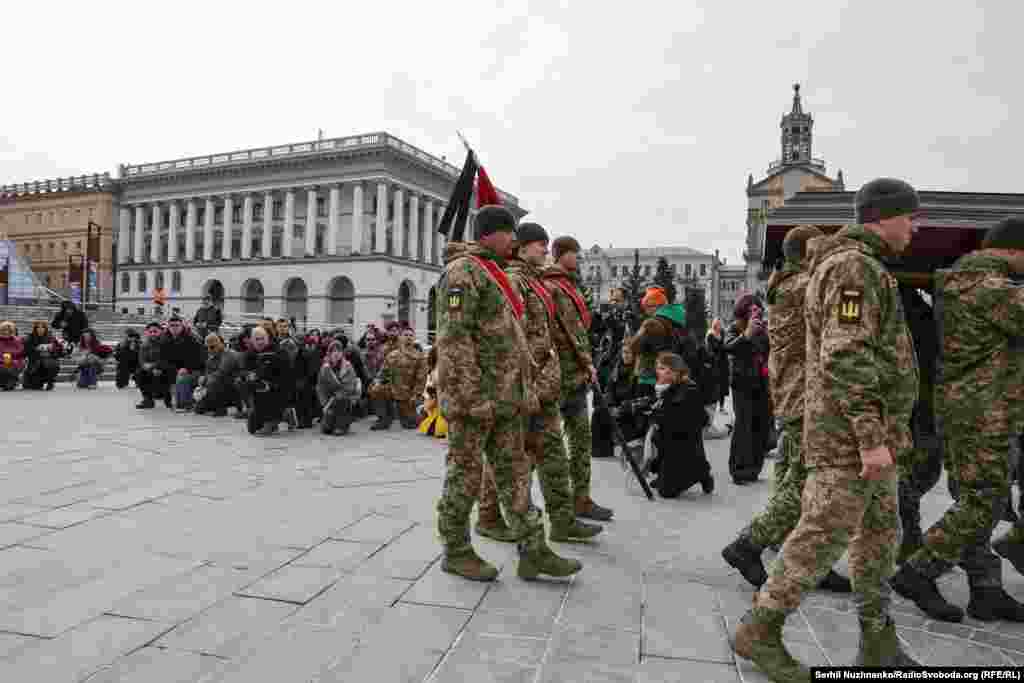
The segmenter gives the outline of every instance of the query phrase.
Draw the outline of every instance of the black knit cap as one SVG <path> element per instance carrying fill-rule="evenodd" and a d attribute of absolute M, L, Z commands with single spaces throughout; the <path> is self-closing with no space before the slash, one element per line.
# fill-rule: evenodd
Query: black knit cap
<path fill-rule="evenodd" d="M 550 240 L 547 232 L 541 225 L 531 222 L 520 223 L 516 230 L 516 235 L 515 240 L 519 245 L 523 245 L 538 241 L 549 242 Z"/>
<path fill-rule="evenodd" d="M 551 250 L 552 257 L 557 261 L 563 253 L 571 252 L 579 253 L 581 248 L 577 240 L 570 236 L 560 236 L 553 242 Z"/>
<path fill-rule="evenodd" d="M 823 232 L 815 226 L 811 225 L 800 225 L 787 232 L 784 239 L 782 247 L 784 257 L 787 261 L 798 263 L 802 261 L 806 254 L 806 244 L 811 238 L 822 236 Z"/>
<path fill-rule="evenodd" d="M 475 218 L 476 231 L 477 237 L 485 237 L 499 231 L 515 232 L 516 228 L 516 220 L 511 211 L 501 205 L 486 205 L 480 209 Z"/>
<path fill-rule="evenodd" d="M 1001 249 L 1024 250 L 1024 218 L 1018 217 L 1008 217 L 998 222 L 987 231 L 982 243 L 982 248 L 989 249 Z"/>
<path fill-rule="evenodd" d="M 912 186 L 904 181 L 891 178 L 879 178 L 869 182 L 860 188 L 855 197 L 856 219 L 859 224 L 872 223 L 884 219 L 912 213 L 920 208 L 920 199 L 918 194 Z"/>

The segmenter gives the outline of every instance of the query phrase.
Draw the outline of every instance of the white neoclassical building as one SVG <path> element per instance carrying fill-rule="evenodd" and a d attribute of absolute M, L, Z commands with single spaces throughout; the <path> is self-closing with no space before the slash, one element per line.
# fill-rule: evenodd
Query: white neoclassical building
<path fill-rule="evenodd" d="M 122 310 L 152 312 L 155 289 L 165 290 L 169 307 L 190 316 L 205 295 L 214 298 L 228 320 L 264 315 L 294 317 L 300 325 L 363 327 L 367 323 L 395 319 L 408 321 L 424 337 L 432 322 L 432 289 L 441 271 L 444 239 L 435 232 L 460 169 L 384 132 L 119 167 L 117 307 Z M 524 214 L 514 196 L 501 192 L 503 203 L 519 215 Z"/>

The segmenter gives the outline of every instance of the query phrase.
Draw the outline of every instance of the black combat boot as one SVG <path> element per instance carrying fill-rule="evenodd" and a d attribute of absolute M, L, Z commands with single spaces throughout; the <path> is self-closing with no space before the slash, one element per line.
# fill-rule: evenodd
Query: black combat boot
<path fill-rule="evenodd" d="M 836 593 L 852 593 L 852 585 L 850 579 L 839 574 L 834 569 L 830 569 L 824 578 L 816 585 L 820 589 Z"/>
<path fill-rule="evenodd" d="M 949 603 L 939 592 L 934 579 L 929 578 L 919 572 L 909 562 L 902 565 L 898 572 L 890 580 L 890 585 L 896 593 L 907 599 L 912 601 L 924 612 L 935 619 L 952 622 L 958 622 L 962 621 L 964 614 L 962 609 Z"/>
<path fill-rule="evenodd" d="M 864 619 L 860 619 L 860 640 L 858 652 L 853 667 L 916 667 L 921 665 L 903 650 L 895 628 L 894 622 L 889 618 L 885 626 L 880 630 L 869 626 Z"/>
<path fill-rule="evenodd" d="M 152 397 L 146 396 L 140 402 L 136 404 L 136 408 L 141 409 L 151 409 L 155 407 L 155 403 Z"/>
<path fill-rule="evenodd" d="M 375 431 L 382 430 L 386 430 L 390 428 L 393 418 L 391 401 L 381 399 L 374 402 L 374 412 L 377 417 L 377 421 L 369 428 Z"/>
<path fill-rule="evenodd" d="M 970 585 L 970 600 L 967 610 L 968 615 L 981 621 L 990 621 L 1001 620 L 1015 622 L 1024 622 L 1024 606 L 1009 595 L 1005 591 L 1001 586 L 980 586 Z"/>
<path fill-rule="evenodd" d="M 756 588 L 760 588 L 767 580 L 767 573 L 761 558 L 763 551 L 753 540 L 751 534 L 751 529 L 749 525 L 743 529 L 735 540 L 724 548 L 721 552 L 723 559 L 731 566 L 738 570 L 749 583 Z"/>

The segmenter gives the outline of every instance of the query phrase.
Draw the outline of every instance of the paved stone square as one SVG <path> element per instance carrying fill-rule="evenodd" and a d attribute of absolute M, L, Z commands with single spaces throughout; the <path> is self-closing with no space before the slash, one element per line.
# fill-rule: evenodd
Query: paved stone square
<path fill-rule="evenodd" d="M 614 508 L 617 516 L 595 544 L 555 544 L 558 552 L 582 558 L 586 569 L 572 580 L 526 583 L 515 577 L 514 547 L 478 538 L 480 553 L 503 568 L 499 581 L 485 586 L 441 573 L 433 510 L 441 488 L 444 442 L 406 431 L 370 432 L 366 420 L 343 438 L 308 430 L 261 439 L 248 436 L 239 420 L 133 409 L 138 394 L 104 384 L 98 391 L 17 392 L 0 395 L 0 681 L 161 683 L 165 682 L 450 681 L 557 682 L 760 681 L 765 679 L 730 652 L 727 635 L 750 602 L 752 591 L 719 557 L 719 550 L 766 500 L 771 489 L 767 474 L 758 484 L 737 488 L 726 477 L 728 441 L 707 442 L 719 488 L 712 497 L 693 491 L 679 500 L 650 502 L 626 490 L 623 472 L 615 461 L 594 461 L 595 499 Z M 927 665 L 1024 665 L 1024 624 L 934 623 L 897 598 L 896 619 L 909 650 Z M 857 651 L 857 619 L 848 599 L 815 593 L 787 623 L 786 642 L 806 663 L 848 663 Z M 936 518 L 949 502 L 944 483 L 925 499 L 926 523 Z M 966 580 L 958 573 L 942 584 L 948 597 L 966 605 Z M 1007 589 L 1024 598 L 1024 580 L 1006 563 Z"/>

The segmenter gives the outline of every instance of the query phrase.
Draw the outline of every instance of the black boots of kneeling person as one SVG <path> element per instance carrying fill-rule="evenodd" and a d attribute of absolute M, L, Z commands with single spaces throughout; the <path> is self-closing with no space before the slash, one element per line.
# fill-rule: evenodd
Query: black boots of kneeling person
<path fill-rule="evenodd" d="M 374 413 L 377 417 L 376 422 L 369 428 L 374 431 L 377 431 L 390 429 L 392 423 L 398 412 L 397 405 L 394 401 L 383 399 L 377 399 L 373 401 Z"/>
<path fill-rule="evenodd" d="M 322 434 L 343 435 L 348 433 L 354 420 L 353 409 L 353 402 L 346 399 L 334 399 L 328 404 L 323 412 L 320 426 Z"/>

